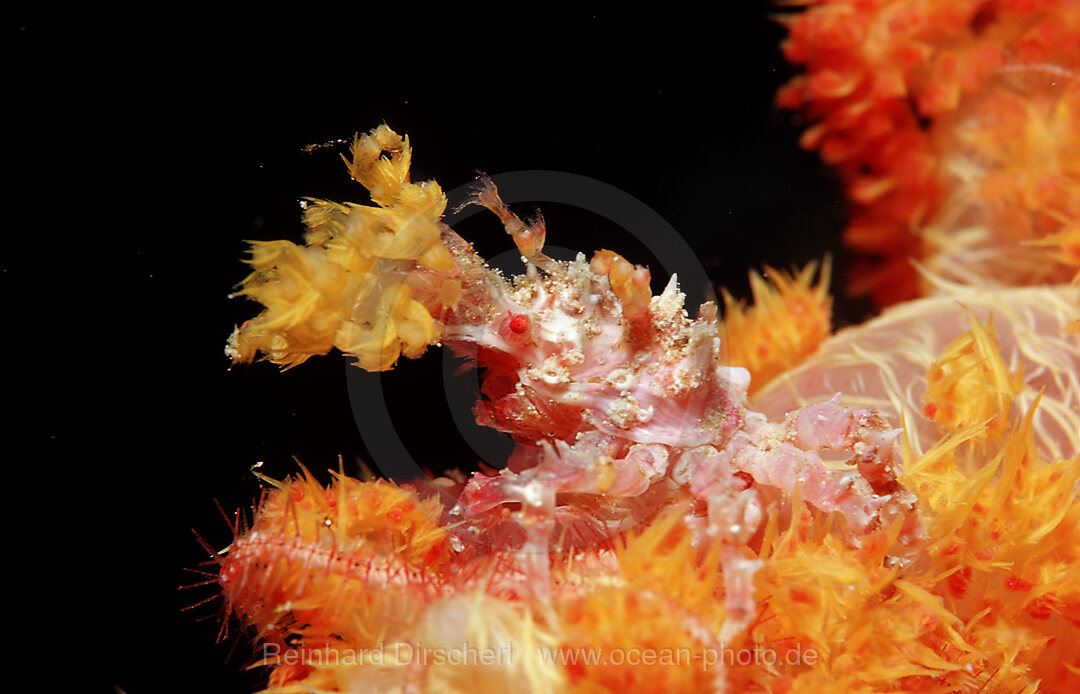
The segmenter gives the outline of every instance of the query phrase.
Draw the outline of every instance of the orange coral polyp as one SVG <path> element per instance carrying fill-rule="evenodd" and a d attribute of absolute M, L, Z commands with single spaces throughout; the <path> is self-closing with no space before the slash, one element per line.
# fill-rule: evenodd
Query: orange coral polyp
<path fill-rule="evenodd" d="M 725 289 L 722 293 L 725 307 L 724 320 L 718 331 L 727 346 L 730 365 L 746 368 L 751 374 L 750 392 L 760 388 L 777 375 L 791 368 L 813 351 L 828 334 L 831 328 L 831 298 L 828 293 L 832 265 L 827 258 L 819 272 L 816 262 L 791 275 L 767 267 L 765 280 L 754 271 L 750 275 L 753 305 L 747 309 L 742 301 L 735 300 Z M 816 274 L 818 278 L 817 284 L 812 284 Z"/>
<path fill-rule="evenodd" d="M 942 153 L 943 179 L 950 192 L 934 215 L 928 219 L 922 238 L 922 252 L 931 271 L 947 279 L 970 282 L 979 277 L 993 283 L 1014 284 L 1066 281 L 1080 268 L 1079 260 L 1038 242 L 1045 238 L 1054 238 L 1080 223 L 1080 170 L 1076 163 L 1080 150 L 1080 77 L 1066 70 L 1045 66 L 1006 69 L 988 83 L 981 94 L 970 99 L 957 113 L 934 125 L 933 134 Z"/>

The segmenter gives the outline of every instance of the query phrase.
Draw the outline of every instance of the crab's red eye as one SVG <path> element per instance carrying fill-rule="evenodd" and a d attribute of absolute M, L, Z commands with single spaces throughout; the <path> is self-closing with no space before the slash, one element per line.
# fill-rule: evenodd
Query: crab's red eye
<path fill-rule="evenodd" d="M 523 335 L 528 330 L 529 324 L 528 318 L 524 315 L 512 315 L 508 324 L 509 331 L 516 335 Z"/>

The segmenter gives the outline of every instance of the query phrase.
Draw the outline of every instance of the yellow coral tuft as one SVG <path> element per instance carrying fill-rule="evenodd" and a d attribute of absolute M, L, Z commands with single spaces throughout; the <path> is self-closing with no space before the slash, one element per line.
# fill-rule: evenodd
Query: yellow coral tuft
<path fill-rule="evenodd" d="M 334 348 L 356 358 L 359 366 L 372 372 L 390 369 L 400 355 L 416 358 L 439 339 L 439 328 L 431 313 L 443 307 L 426 305 L 414 298 L 410 282 L 420 282 L 415 271 L 441 273 L 439 297 L 451 302 L 456 297 L 453 258 L 441 239 L 446 198 L 435 182 L 414 184 L 409 181 L 410 148 L 407 138 L 401 138 L 385 124 L 355 139 L 348 167 L 353 178 L 367 187 L 378 207 L 313 200 L 305 202 L 306 245 L 301 247 L 286 241 L 252 242 L 250 264 L 254 269 L 235 294 L 251 298 L 265 305 L 265 310 L 233 332 L 225 352 L 236 362 L 250 362 L 260 351 L 272 362 L 288 368 Z"/>
<path fill-rule="evenodd" d="M 786 532 L 761 552 L 766 564 L 756 578 L 757 598 L 765 607 L 754 630 L 754 641 L 769 643 L 781 653 L 801 653 L 801 658 L 784 663 L 783 673 L 793 692 L 898 691 L 897 683 L 907 681 L 912 690 L 961 669 L 971 650 L 959 632 L 960 620 L 944 611 L 940 600 L 917 577 L 903 578 L 899 566 L 886 558 L 886 552 L 894 543 L 899 526 L 885 527 L 864 538 L 860 551 L 854 551 L 830 531 L 829 518 L 804 509 L 797 514 Z"/>
<path fill-rule="evenodd" d="M 908 548 L 898 546 L 899 524 L 885 525 L 861 538 L 857 549 L 845 545 L 832 530 L 828 517 L 793 504 L 793 518 L 783 532 L 774 509 L 759 552 L 764 565 L 755 580 L 756 598 L 763 608 L 751 633 L 755 642 L 792 645 L 819 655 L 818 662 L 780 669 L 769 683 L 774 692 L 890 691 L 1075 692 L 1080 682 L 1080 551 L 1080 459 L 1047 461 L 1036 444 L 1038 399 L 1019 416 L 1009 416 L 1021 376 L 1007 369 L 990 326 L 971 318 L 971 331 L 948 345 L 930 370 L 930 402 L 957 404 L 948 418 L 940 417 L 946 436 L 922 455 L 915 455 L 905 438 L 901 482 L 917 496 L 926 539 Z"/>
<path fill-rule="evenodd" d="M 340 325 L 346 320 L 350 307 L 346 299 L 346 290 L 350 280 L 346 271 L 327 256 L 325 249 L 300 247 L 288 241 L 266 242 L 251 242 L 251 256 L 246 262 L 256 269 L 241 283 L 241 288 L 233 296 L 246 296 L 263 304 L 266 308 L 259 316 L 246 322 L 230 336 L 226 352 L 235 362 L 250 362 L 260 350 L 270 361 L 285 367 L 296 366 L 311 356 L 326 353 Z"/>
<path fill-rule="evenodd" d="M 830 332 L 832 299 L 828 293 L 831 267 L 830 259 L 826 258 L 819 273 L 816 261 L 792 275 L 766 268 L 767 281 L 754 271 L 749 274 L 754 306 L 747 308 L 724 290 L 725 316 L 720 329 L 721 339 L 726 339 L 731 365 L 747 368 L 751 374 L 751 393 L 779 374 L 795 366 L 815 349 Z M 812 283 L 816 273 L 818 277 L 817 285 Z"/>
<path fill-rule="evenodd" d="M 932 402 L 966 404 L 940 420 L 953 430 L 940 443 L 918 458 L 906 452 L 902 482 L 919 496 L 930 541 L 927 551 L 936 594 L 942 596 L 949 611 L 965 621 L 965 639 L 986 656 L 971 666 L 977 682 L 1010 682 L 1016 692 L 1040 680 L 1053 686 L 1046 691 L 1075 691 L 1080 682 L 1080 644 L 1076 630 L 1080 623 L 1080 575 L 1074 570 L 1080 560 L 1080 458 L 1052 462 L 1042 458 L 1035 443 L 1035 416 L 1039 406 L 1038 398 L 1017 422 L 1010 425 L 1007 418 L 1019 375 L 1006 370 L 991 332 L 972 318 L 972 330 L 951 344 L 930 370 Z M 980 456 L 963 444 L 976 440 L 987 444 Z M 1009 428 L 1007 435 L 991 438 Z"/>
<path fill-rule="evenodd" d="M 565 636 L 561 648 L 555 655 L 568 672 L 571 692 L 585 693 L 645 691 L 685 692 L 694 693 L 713 689 L 719 668 L 702 661 L 705 653 L 723 646 L 716 641 L 724 620 L 723 580 L 716 546 L 702 557 L 684 521 L 686 509 L 676 508 L 629 538 L 617 549 L 618 571 L 605 581 L 597 581 L 583 591 L 566 593 L 556 606 Z"/>
<path fill-rule="evenodd" d="M 1075 691 L 1080 682 L 1080 670 L 1069 670 L 1080 665 L 1080 577 L 1075 570 L 1080 558 L 1080 504 L 1077 499 L 1080 459 L 1051 462 L 1041 459 L 1035 446 L 1033 420 L 1038 403 L 1034 404 L 996 448 L 975 460 L 962 455 L 962 442 L 987 436 L 984 424 L 952 434 L 938 446 L 905 465 L 904 483 L 919 494 L 930 538 L 928 575 L 933 576 L 935 594 L 944 597 L 946 609 L 965 622 L 965 639 L 984 656 L 970 668 L 978 682 L 1012 682 L 1015 692 L 1036 681 L 1054 685 L 1045 691 Z"/>
<path fill-rule="evenodd" d="M 956 430 L 986 423 L 990 434 L 995 435 L 1004 430 L 1012 399 L 1024 385 L 1021 369 L 1010 373 L 1001 355 L 991 325 L 984 328 L 974 316 L 970 316 L 971 330 L 950 343 L 941 357 L 932 364 L 928 374 L 924 413 L 929 418 L 947 427 Z"/>

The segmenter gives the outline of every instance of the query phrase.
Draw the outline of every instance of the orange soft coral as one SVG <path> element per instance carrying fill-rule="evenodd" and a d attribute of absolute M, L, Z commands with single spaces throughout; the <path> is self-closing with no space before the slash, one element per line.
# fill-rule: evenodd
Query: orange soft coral
<path fill-rule="evenodd" d="M 855 552 L 837 541 L 826 518 L 802 514 L 782 534 L 767 533 L 760 553 L 766 564 L 758 575 L 758 599 L 765 602 L 756 637 L 806 643 L 822 656 L 819 666 L 786 670 L 795 691 L 1072 692 L 1080 685 L 1080 623 L 1075 613 L 1080 595 L 1080 502 L 1077 498 L 1080 458 L 1052 462 L 1040 455 L 1033 440 L 1036 403 L 1010 423 L 1011 378 L 987 327 L 973 320 L 971 330 L 949 346 L 929 372 L 932 381 L 944 370 L 964 382 L 962 387 L 931 386 L 930 402 L 951 402 L 968 416 L 948 419 L 945 438 L 921 456 L 907 452 L 903 478 L 918 495 L 928 538 L 919 552 L 898 562 L 881 556 L 896 530 L 886 527 L 865 539 Z M 965 408 L 965 401 L 981 403 L 976 409 Z"/>
<path fill-rule="evenodd" d="M 722 645 L 717 638 L 725 619 L 723 579 L 720 566 L 720 553 L 716 544 L 702 555 L 682 519 L 686 510 L 675 507 L 617 547 L 617 571 L 579 590 L 566 591 L 558 597 L 557 608 L 565 636 L 555 656 L 568 672 L 571 692 L 620 692 L 643 691 L 700 692 L 714 688 L 723 670 L 717 656 Z"/>
<path fill-rule="evenodd" d="M 797 691 L 859 690 L 888 691 L 1073 692 L 1080 683 L 1080 622 L 1076 615 L 1080 558 L 1080 464 L 1076 404 L 1077 344 L 1061 332 L 1075 313 L 1075 290 L 1016 289 L 983 298 L 971 289 L 959 296 L 971 309 L 956 304 L 956 299 L 926 299 L 893 309 L 870 324 L 837 336 L 792 376 L 779 379 L 758 396 L 758 402 L 792 392 L 811 399 L 843 388 L 854 401 L 894 402 L 881 408 L 904 420 L 907 431 L 902 479 L 917 496 L 926 539 L 916 552 L 900 560 L 878 561 L 875 554 L 891 543 L 888 526 L 863 540 L 857 552 L 836 544 L 823 519 L 796 519 L 779 542 L 766 534 L 758 598 L 768 600 L 759 633 L 806 638 L 824 657 L 825 666 L 791 674 Z M 993 303 L 996 328 L 975 318 L 972 311 L 987 314 L 986 303 Z M 881 581 L 867 597 L 859 589 L 869 575 Z M 958 327 L 966 317 L 970 329 L 950 340 Z M 940 316 L 942 303 L 953 303 L 950 314 Z M 842 598 L 848 582 L 856 587 L 850 598 Z M 921 364 L 923 377 L 909 373 Z M 995 331 L 1008 349 L 1003 355 Z"/>
<path fill-rule="evenodd" d="M 1066 71 L 1080 68 L 1080 5 L 1068 0 L 802 0 L 808 10 L 787 19 L 790 35 L 783 48 L 789 61 L 805 67 L 805 74 L 790 82 L 777 97 L 783 107 L 802 109 L 815 123 L 803 136 L 802 145 L 819 150 L 824 160 L 838 167 L 855 211 L 845 236 L 849 246 L 875 260 L 852 287 L 857 291 L 873 291 L 878 303 L 887 304 L 916 295 L 918 281 L 907 260 L 925 255 L 918 234 L 952 192 L 943 161 L 958 144 L 935 123 L 984 91 L 1002 71 L 1022 66 L 1055 65 Z M 1080 121 L 1068 106 L 1063 128 L 1075 137 Z M 994 141 L 1008 144 L 1009 135 L 990 126 Z M 1069 173 L 1052 185 L 1069 187 Z"/>
<path fill-rule="evenodd" d="M 776 375 L 792 368 L 815 349 L 830 332 L 832 299 L 828 292 L 831 264 L 827 258 L 822 266 L 817 284 L 812 284 L 819 265 L 814 262 L 792 275 L 766 268 L 767 281 L 754 271 L 749 274 L 754 306 L 747 308 L 723 289 L 725 315 L 719 331 L 727 347 L 730 365 L 747 368 L 751 374 L 750 393 L 766 384 Z"/>
<path fill-rule="evenodd" d="M 967 641 L 981 654 L 982 663 L 969 668 L 976 680 L 1001 687 L 1003 682 L 1016 682 L 1012 691 L 1042 683 L 1038 692 L 1075 692 L 1080 684 L 1080 621 L 1068 616 L 1068 605 L 1080 605 L 1080 575 L 1076 570 L 1080 557 L 1080 504 L 1077 497 L 1080 478 L 1080 459 L 1048 461 L 1036 446 L 1034 425 L 1039 399 L 1009 424 L 1012 385 L 996 346 L 984 326 L 974 324 L 970 333 L 952 345 L 930 374 L 956 359 L 972 359 L 965 376 L 970 394 L 954 393 L 958 406 L 966 400 L 982 404 L 983 412 L 972 412 L 966 428 L 955 429 L 963 422 L 949 422 L 952 432 L 930 451 L 906 463 L 904 478 L 918 492 L 931 541 L 927 549 L 935 595 L 943 596 L 945 607 L 964 621 Z M 980 356 L 963 348 L 977 343 Z M 1011 431 L 1001 440 L 998 435 L 1005 426 Z"/>
<path fill-rule="evenodd" d="M 768 540 L 761 550 L 765 565 L 757 580 L 758 596 L 764 606 L 754 637 L 773 643 L 788 644 L 817 657 L 811 662 L 794 662 L 783 668 L 783 685 L 799 692 L 927 690 L 937 679 L 964 669 L 963 657 L 971 650 L 959 632 L 961 621 L 946 611 L 921 577 L 903 569 L 904 565 L 884 555 L 895 539 L 896 527 L 885 528 L 866 538 L 857 552 L 842 544 L 831 530 L 831 519 L 800 513 L 785 532 Z"/>
<path fill-rule="evenodd" d="M 1032 422 L 1037 404 L 1016 423 L 1007 438 L 983 455 L 971 456 L 971 447 L 986 445 L 991 430 L 981 425 L 953 435 L 917 459 L 909 461 L 904 479 L 920 494 L 931 540 L 926 553 L 930 561 L 926 576 L 933 577 L 935 593 L 943 598 L 945 606 L 965 623 L 966 640 L 982 655 L 982 662 L 969 670 L 984 682 L 1012 681 L 1030 686 L 1042 681 L 1041 691 L 1075 691 L 1080 684 L 1080 623 L 1075 614 L 1080 605 L 1080 550 L 1080 505 L 1077 498 L 1077 484 L 1080 479 L 1080 458 L 1054 462 L 1043 459 L 1035 448 Z"/>

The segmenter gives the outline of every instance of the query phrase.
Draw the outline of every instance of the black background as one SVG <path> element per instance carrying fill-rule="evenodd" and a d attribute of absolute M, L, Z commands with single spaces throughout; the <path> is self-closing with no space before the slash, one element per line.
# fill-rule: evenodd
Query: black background
<path fill-rule="evenodd" d="M 435 178 L 448 190 L 470 181 L 474 171 L 556 170 L 591 176 L 625 191 L 661 214 L 690 243 L 715 282 L 744 295 L 747 269 L 805 263 L 835 249 L 845 214 L 833 180 L 813 155 L 798 150 L 799 119 L 774 108 L 775 89 L 792 75 L 777 49 L 783 34 L 765 2 L 740 2 L 692 12 L 659 5 L 647 11 L 613 13 L 579 4 L 575 10 L 443 8 L 349 6 L 330 10 L 307 4 L 275 13 L 268 10 L 17 11 L 4 29 L 10 189 L 0 281 L 4 298 L 8 463 L 9 572 L 18 578 L 9 634 L 25 670 L 77 677 L 81 689 L 119 687 L 131 694 L 161 691 L 252 691 L 260 678 L 241 670 L 252 648 L 242 636 L 216 645 L 220 600 L 183 612 L 182 607 L 214 594 L 214 588 L 176 589 L 199 578 L 184 572 L 207 558 L 190 529 L 221 547 L 231 538 L 214 500 L 230 511 L 249 505 L 259 492 L 252 465 L 277 478 L 295 471 L 294 457 L 321 474 L 339 460 L 353 474 L 368 455 L 354 422 L 340 354 L 322 357 L 284 374 L 266 363 L 230 370 L 221 349 L 230 330 L 258 309 L 226 295 L 245 274 L 243 239 L 300 238 L 299 197 L 366 201 L 364 189 L 348 180 L 335 148 L 305 149 L 385 122 L 413 139 L 413 180 Z M 414 456 L 434 469 L 474 467 L 475 457 L 456 435 L 443 399 L 440 356 L 433 350 L 421 360 L 402 363 L 382 381 L 396 426 Z M 649 252 L 590 214 L 556 205 L 545 208 L 549 243 L 589 251 L 604 245 L 646 264 Z M 491 256 L 511 247 L 493 218 L 473 217 L 461 231 Z M 860 304 L 842 303 L 841 321 L 862 318 Z"/>

